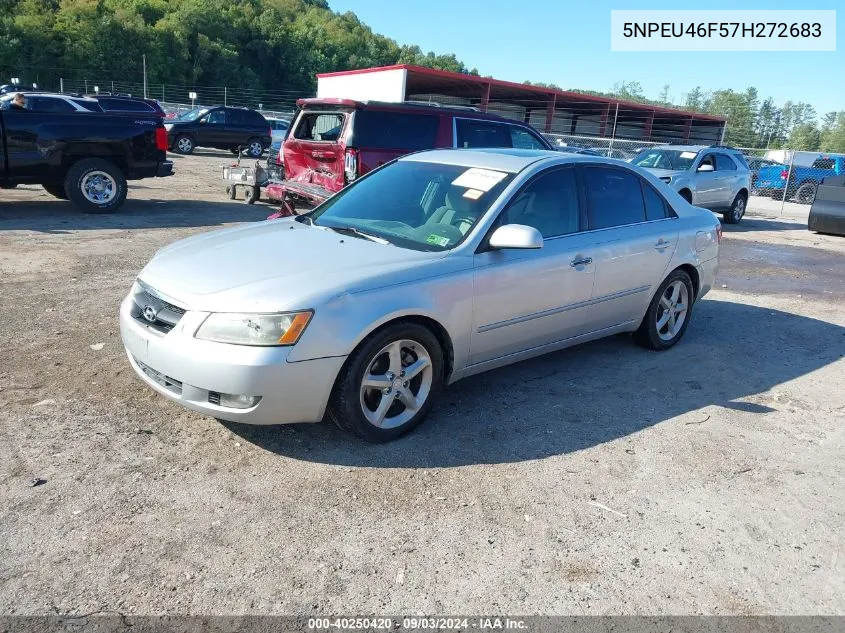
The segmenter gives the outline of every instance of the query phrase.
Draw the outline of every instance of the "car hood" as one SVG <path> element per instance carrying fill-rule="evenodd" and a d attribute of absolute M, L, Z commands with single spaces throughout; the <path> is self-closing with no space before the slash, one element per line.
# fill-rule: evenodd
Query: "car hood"
<path fill-rule="evenodd" d="M 679 175 L 686 172 L 684 170 L 676 170 L 653 168 L 644 168 L 657 177 L 670 177 Z"/>
<path fill-rule="evenodd" d="M 139 279 L 164 296 L 189 309 L 205 311 L 280 311 L 310 308 L 343 294 L 372 289 L 441 273 L 436 264 L 444 261 L 445 253 L 415 251 L 317 228 L 290 219 L 264 222 L 202 234 L 172 244 L 160 250 L 139 274 Z"/>

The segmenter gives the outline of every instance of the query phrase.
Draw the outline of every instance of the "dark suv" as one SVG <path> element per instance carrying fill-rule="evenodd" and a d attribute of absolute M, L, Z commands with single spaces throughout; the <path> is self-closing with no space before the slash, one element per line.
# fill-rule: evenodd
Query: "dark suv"
<path fill-rule="evenodd" d="M 159 102 L 153 99 L 149 99 L 120 95 L 108 95 L 96 94 L 87 96 L 96 100 L 105 112 L 116 114 L 136 115 L 155 116 L 165 118 L 165 113 Z"/>
<path fill-rule="evenodd" d="M 171 150 L 181 154 L 191 154 L 196 147 L 208 147 L 229 150 L 236 154 L 239 149 L 244 149 L 249 156 L 258 158 L 271 143 L 271 133 L 270 124 L 259 112 L 245 108 L 217 106 L 208 108 L 196 108 L 166 122 L 165 126 L 168 131 L 168 139 Z"/>
<path fill-rule="evenodd" d="M 400 103 L 366 102 L 343 99 L 302 99 L 297 102 L 298 109 L 282 146 L 280 156 L 286 180 L 270 182 L 264 189 L 268 197 L 291 205 L 312 206 L 320 203 L 360 176 L 398 157 L 419 150 L 437 148 L 483 148 L 498 147 L 555 150 L 542 135 L 531 127 L 517 121 L 481 112 L 475 108 L 406 102 Z"/>

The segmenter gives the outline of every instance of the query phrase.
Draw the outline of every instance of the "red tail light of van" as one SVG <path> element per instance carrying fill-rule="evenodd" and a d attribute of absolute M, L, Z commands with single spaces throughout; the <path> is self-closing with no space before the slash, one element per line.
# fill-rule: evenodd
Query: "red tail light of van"
<path fill-rule="evenodd" d="M 167 130 L 162 126 L 156 128 L 155 133 L 155 140 L 157 149 L 166 152 L 168 148 L 168 137 Z"/>

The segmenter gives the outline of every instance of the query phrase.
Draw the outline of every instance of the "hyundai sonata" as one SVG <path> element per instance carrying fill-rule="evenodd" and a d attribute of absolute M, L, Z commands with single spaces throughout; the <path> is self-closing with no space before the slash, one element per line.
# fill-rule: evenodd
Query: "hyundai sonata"
<path fill-rule="evenodd" d="M 344 428 L 370 441 L 391 440 L 424 420 L 444 385 L 483 371 L 601 337 L 629 332 L 645 347 L 666 351 L 679 341 L 689 325 L 695 303 L 710 290 L 716 273 L 721 226 L 710 212 L 696 208 L 643 169 L 613 159 L 555 152 L 498 149 L 428 151 L 406 156 L 366 175 L 306 215 L 206 233 L 177 242 L 159 251 L 140 273 L 119 311 L 122 337 L 132 368 L 153 389 L 190 409 L 224 420 L 253 424 L 316 422 L 328 417 Z"/>

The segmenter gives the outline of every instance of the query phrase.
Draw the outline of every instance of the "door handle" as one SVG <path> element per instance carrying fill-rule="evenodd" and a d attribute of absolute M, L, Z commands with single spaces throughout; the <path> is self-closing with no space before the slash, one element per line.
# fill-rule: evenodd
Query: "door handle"
<path fill-rule="evenodd" d="M 335 157 L 335 153 L 326 151 L 314 150 L 312 153 L 312 157 L 316 159 L 332 159 Z"/>
<path fill-rule="evenodd" d="M 589 257 L 579 257 L 573 260 L 572 260 L 570 265 L 573 267 L 583 266 L 591 264 L 593 260 Z"/>
<path fill-rule="evenodd" d="M 672 242 L 670 241 L 665 240 L 661 238 L 655 245 L 654 247 L 655 249 L 660 251 L 664 250 L 670 246 L 671 246 Z"/>

